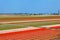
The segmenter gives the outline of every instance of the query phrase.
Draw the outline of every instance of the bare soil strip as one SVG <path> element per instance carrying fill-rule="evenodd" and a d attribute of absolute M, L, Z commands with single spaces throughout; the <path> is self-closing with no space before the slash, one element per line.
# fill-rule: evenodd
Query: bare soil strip
<path fill-rule="evenodd" d="M 8 18 L 10 17 L 6 18 L 0 18 L 0 22 L 3 21 L 1 22 L 5 21 L 3 22 L 8 21 L 12 21 L 16 20 L 14 21 L 21 20 L 40 20 L 44 19 L 42 20 L 47 19 L 60 19 L 60 16 L 55 16 L 51 17 L 53 16 L 49 17 L 44 17 L 46 16 L 42 17 L 37 16 L 39 17 L 35 16 L 37 17 L 33 16 L 35 17 L 27 17 L 29 16 L 25 17 L 21 16 L 23 17 L 14 17 Z"/>
<path fill-rule="evenodd" d="M 0 22 L 1 23 L 14 23 L 25 22 L 32 22 L 43 21 L 60 21 L 60 19 L 45 19 L 43 20 L 31 20 L 19 21 L 14 21 L 4 22 Z"/>

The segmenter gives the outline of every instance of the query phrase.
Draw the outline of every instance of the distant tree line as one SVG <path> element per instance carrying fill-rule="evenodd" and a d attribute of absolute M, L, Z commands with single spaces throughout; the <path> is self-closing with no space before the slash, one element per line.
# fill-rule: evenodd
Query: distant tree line
<path fill-rule="evenodd" d="M 60 15 L 60 13 L 0 13 L 0 15 Z"/>

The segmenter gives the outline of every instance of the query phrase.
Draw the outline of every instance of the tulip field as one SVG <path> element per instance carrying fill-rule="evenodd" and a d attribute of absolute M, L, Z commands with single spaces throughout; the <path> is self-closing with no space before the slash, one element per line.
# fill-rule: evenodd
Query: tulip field
<path fill-rule="evenodd" d="M 4 16 L 0 17 L 0 40 L 60 40 L 60 16 L 10 16 L 12 17 L 8 16 Z M 53 25 L 55 26 L 50 26 Z M 25 29 L 24 30 L 24 28 L 25 28 Z M 29 29 L 28 30 L 28 28 L 29 28 Z M 14 30 L 14 31 L 13 32 L 13 30 Z"/>

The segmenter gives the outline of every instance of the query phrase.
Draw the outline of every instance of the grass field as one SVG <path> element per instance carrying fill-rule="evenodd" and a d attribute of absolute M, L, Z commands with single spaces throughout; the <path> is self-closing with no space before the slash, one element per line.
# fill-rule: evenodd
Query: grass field
<path fill-rule="evenodd" d="M 29 26 L 34 27 L 39 27 L 49 25 L 60 24 L 60 21 L 52 21 L 54 22 L 50 21 L 51 22 L 47 21 L 49 22 L 32 22 L 22 23 L 10 24 L 0 24 L 0 30 L 12 29 L 18 28 L 22 28 L 31 27 Z"/>

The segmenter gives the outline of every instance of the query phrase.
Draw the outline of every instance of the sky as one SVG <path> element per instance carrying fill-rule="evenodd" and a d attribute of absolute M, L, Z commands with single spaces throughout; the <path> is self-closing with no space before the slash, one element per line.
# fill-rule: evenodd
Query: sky
<path fill-rule="evenodd" d="M 58 12 L 59 9 L 60 11 L 60 0 L 0 0 L 0 13 L 54 13 Z"/>

